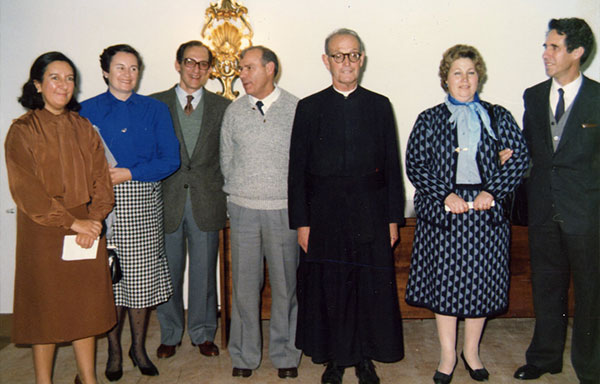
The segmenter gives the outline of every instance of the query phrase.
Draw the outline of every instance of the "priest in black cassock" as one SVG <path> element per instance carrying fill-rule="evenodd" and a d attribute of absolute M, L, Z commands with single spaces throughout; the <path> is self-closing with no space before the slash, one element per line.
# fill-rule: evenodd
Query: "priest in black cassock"
<path fill-rule="evenodd" d="M 340 28 L 326 39 L 323 61 L 332 76 L 333 85 L 300 101 L 297 107 L 291 141 L 288 193 L 290 227 L 298 230 L 298 241 L 302 250 L 297 279 L 298 315 L 296 345 L 316 363 L 328 364 L 320 382 L 327 384 L 341 383 L 345 367 L 355 366 L 360 384 L 379 384 L 373 361 L 394 362 L 403 358 L 403 341 L 392 248 L 399 238 L 398 226 L 404 224 L 404 193 L 394 118 L 390 102 L 386 97 L 357 86 L 365 58 L 363 43 L 355 31 Z"/>

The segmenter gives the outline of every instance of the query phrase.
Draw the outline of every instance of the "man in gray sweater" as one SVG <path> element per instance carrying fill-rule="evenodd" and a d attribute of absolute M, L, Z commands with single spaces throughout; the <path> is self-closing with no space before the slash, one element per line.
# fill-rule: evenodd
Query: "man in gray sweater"
<path fill-rule="evenodd" d="M 226 110 L 222 125 L 220 159 L 225 183 L 223 189 L 228 195 L 227 205 L 230 218 L 233 295 L 230 340 L 228 345 L 233 367 L 232 376 L 249 377 L 260 364 L 262 352 L 262 340 L 260 326 L 260 292 L 264 279 L 263 259 L 267 260 L 272 296 L 269 355 L 281 378 L 297 378 L 297 368 L 301 353 L 295 346 L 297 308 L 296 289 L 296 273 L 299 251 L 296 231 L 289 229 L 287 205 L 287 183 L 290 137 L 298 98 L 275 85 L 274 80 L 278 72 L 278 61 L 275 53 L 266 47 L 254 46 L 241 52 L 240 76 L 246 95 L 233 102 Z"/>

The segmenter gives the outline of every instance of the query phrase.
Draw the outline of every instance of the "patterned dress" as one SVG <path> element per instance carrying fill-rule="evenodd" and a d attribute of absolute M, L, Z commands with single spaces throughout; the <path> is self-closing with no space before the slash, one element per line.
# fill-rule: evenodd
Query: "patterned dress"
<path fill-rule="evenodd" d="M 461 317 L 487 317 L 506 310 L 508 303 L 510 225 L 502 208 L 501 200 L 516 188 L 528 165 L 529 159 L 525 143 L 520 130 L 510 113 L 500 106 L 482 102 L 489 115 L 497 140 L 490 137 L 486 130 L 482 129 L 476 157 L 482 183 L 478 185 L 456 185 L 457 142 L 457 128 L 449 121 L 451 114 L 444 103 L 420 113 L 411 133 L 407 147 L 406 162 L 407 175 L 416 189 L 414 200 L 417 222 L 406 295 L 407 303 L 428 308 L 436 313 Z M 492 194 L 496 204 L 490 210 L 482 211 L 471 210 L 463 214 L 453 214 L 444 210 L 444 199 L 453 192 L 467 201 L 473 201 L 482 189 Z M 501 167 L 499 163 L 498 151 L 508 147 L 514 150 L 513 156 Z"/>

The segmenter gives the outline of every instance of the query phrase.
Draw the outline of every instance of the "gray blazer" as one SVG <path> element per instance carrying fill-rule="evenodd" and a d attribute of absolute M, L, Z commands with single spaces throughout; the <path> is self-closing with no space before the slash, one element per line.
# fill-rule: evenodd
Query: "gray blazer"
<path fill-rule="evenodd" d="M 230 101 L 204 89 L 201 102 L 204 103 L 203 116 L 198 140 L 191 157 L 185 145 L 177 113 L 177 100 L 175 87 L 168 90 L 150 96 L 167 104 L 171 113 L 174 129 L 180 144 L 181 167 L 162 182 L 164 206 L 164 228 L 166 233 L 171 233 L 175 231 L 181 222 L 187 195 L 189 189 L 194 218 L 199 229 L 203 231 L 212 231 L 221 229 L 225 226 L 226 218 L 226 194 L 222 191 L 223 179 L 219 162 L 219 149 L 221 122 L 225 111 Z"/>

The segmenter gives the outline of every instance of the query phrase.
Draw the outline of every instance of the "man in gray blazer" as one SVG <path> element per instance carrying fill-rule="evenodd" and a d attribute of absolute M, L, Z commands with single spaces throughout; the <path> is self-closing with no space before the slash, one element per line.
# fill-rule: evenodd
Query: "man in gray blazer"
<path fill-rule="evenodd" d="M 156 351 L 159 358 L 168 358 L 175 354 L 176 346 L 180 344 L 184 332 L 183 279 L 187 254 L 189 256 L 188 315 L 188 332 L 193 344 L 199 346 L 200 353 L 206 356 L 217 356 L 220 350 L 213 342 L 217 326 L 216 264 L 218 247 L 218 231 L 226 225 L 226 197 L 222 190 L 223 180 L 219 162 L 219 147 L 220 127 L 225 110 L 230 101 L 203 88 L 209 77 L 213 60 L 212 51 L 199 41 L 190 41 L 177 48 L 175 68 L 180 75 L 180 82 L 171 89 L 151 96 L 167 104 L 170 110 L 176 135 L 180 143 L 181 166 L 179 170 L 163 181 L 165 244 L 170 273 L 175 293 L 167 302 L 156 307 L 161 330 L 161 344 Z"/>
<path fill-rule="evenodd" d="M 574 288 L 575 308 L 572 336 L 571 357 L 574 370 L 582 384 L 600 383 L 600 110 L 600 84 L 582 74 L 580 68 L 592 52 L 594 37 L 591 29 L 584 20 L 575 18 L 550 20 L 543 57 L 546 73 L 551 78 L 526 90 L 524 94 L 525 110 L 523 127 L 533 164 L 528 182 L 529 235 L 534 307 L 536 318 L 534 335 L 526 354 L 526 364 L 514 373 L 516 379 L 533 380 L 546 373 L 561 373 L 568 320 L 567 293 L 571 276 Z"/>

